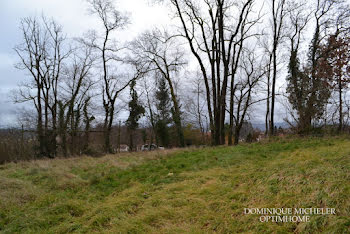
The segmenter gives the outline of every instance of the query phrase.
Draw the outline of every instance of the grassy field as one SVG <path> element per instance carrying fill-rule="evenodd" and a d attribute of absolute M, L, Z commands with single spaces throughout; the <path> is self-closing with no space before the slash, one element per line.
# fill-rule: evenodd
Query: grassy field
<path fill-rule="evenodd" d="M 34 233 L 100 232 L 117 233 L 236 233 L 240 232 L 253 233 L 350 233 L 350 139 L 345 137 L 331 138 L 283 139 L 268 143 L 258 143 L 233 147 L 223 147 L 152 152 L 117 155 L 110 155 L 100 158 L 83 157 L 66 159 L 41 160 L 0 165 L 0 232 L 9 233 L 17 232 Z M 290 223 L 259 222 L 259 216 L 242 214 L 245 207 L 327 207 L 336 208 L 336 215 L 312 215 L 310 222 Z"/>

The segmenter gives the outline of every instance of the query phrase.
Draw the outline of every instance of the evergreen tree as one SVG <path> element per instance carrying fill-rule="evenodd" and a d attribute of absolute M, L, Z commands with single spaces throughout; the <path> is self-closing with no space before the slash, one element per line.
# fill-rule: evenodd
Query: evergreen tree
<path fill-rule="evenodd" d="M 159 81 L 158 88 L 156 92 L 157 106 L 156 104 L 158 111 L 159 119 L 161 119 L 169 123 L 170 123 L 171 120 L 170 115 L 170 110 L 171 106 L 170 102 L 171 102 L 169 94 L 169 91 L 166 84 L 166 80 L 163 78 L 162 77 Z"/>
<path fill-rule="evenodd" d="M 133 80 L 130 85 L 130 93 L 131 99 L 129 103 L 129 111 L 130 113 L 128 118 L 126 122 L 126 125 L 128 129 L 130 138 L 130 150 L 133 150 L 134 146 L 133 144 L 134 130 L 135 130 L 139 127 L 138 121 L 145 112 L 144 108 L 139 102 L 137 93 L 135 89 L 136 82 L 137 81 Z"/>
<path fill-rule="evenodd" d="M 156 124 L 156 128 L 158 140 L 163 146 L 168 147 L 169 145 L 169 132 L 168 125 L 171 121 L 170 113 L 171 111 L 171 100 L 169 96 L 169 91 L 167 87 L 166 81 L 164 78 L 160 78 L 155 96 L 156 96 L 157 102 L 157 108 L 158 112 Z"/>

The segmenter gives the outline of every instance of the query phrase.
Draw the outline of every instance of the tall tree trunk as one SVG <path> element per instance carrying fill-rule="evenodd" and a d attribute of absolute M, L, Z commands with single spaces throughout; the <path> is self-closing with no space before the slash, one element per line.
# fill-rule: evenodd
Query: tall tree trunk
<path fill-rule="evenodd" d="M 239 141 L 239 137 L 240 131 L 239 126 L 235 126 L 234 142 L 234 145 L 238 145 Z"/>
<path fill-rule="evenodd" d="M 48 116 L 49 114 L 48 109 L 49 111 L 48 94 L 49 96 L 48 91 L 45 98 L 44 96 L 44 133 L 45 151 L 45 155 L 49 157 L 51 157 L 50 146 L 51 140 L 51 136 L 49 133 L 48 126 L 49 122 L 49 118 Z M 44 93 L 44 88 L 43 91 Z"/>
<path fill-rule="evenodd" d="M 57 134 L 57 104 L 54 104 L 52 112 L 52 147 L 53 147 L 52 151 L 53 157 L 55 157 L 57 153 L 57 144 L 56 140 Z"/>
<path fill-rule="evenodd" d="M 153 142 L 153 135 L 154 133 L 155 142 L 156 140 L 156 145 L 159 145 L 159 140 L 158 138 L 156 129 L 155 124 L 154 116 L 153 114 L 151 102 L 149 96 L 149 92 L 146 86 L 145 88 L 146 94 L 148 107 L 150 114 L 150 120 L 152 128 L 152 133 L 150 139 L 150 144 L 154 143 Z"/>
<path fill-rule="evenodd" d="M 59 102 L 58 105 L 59 110 L 58 121 L 58 127 L 59 135 L 61 139 L 61 141 L 60 145 L 63 152 L 63 154 L 66 158 L 67 154 L 67 141 L 66 137 L 67 131 L 67 121 L 69 120 L 65 120 L 65 110 L 66 106 L 61 102 Z"/>
<path fill-rule="evenodd" d="M 215 119 L 215 145 L 220 145 L 221 129 L 222 129 L 221 122 L 221 100 L 220 96 L 221 84 L 220 65 L 220 45 L 218 42 L 216 45 L 216 77 L 217 81 L 216 94 L 216 101 L 215 106 L 216 104 Z"/>
<path fill-rule="evenodd" d="M 338 85 L 339 87 L 339 123 L 338 132 L 341 133 L 343 129 L 343 111 L 342 104 L 343 106 L 342 93 L 342 84 L 341 77 L 339 77 Z"/>
<path fill-rule="evenodd" d="M 180 146 L 180 147 L 184 147 L 185 145 L 184 137 L 181 120 L 181 115 L 179 105 L 176 96 L 174 88 L 171 80 L 169 79 L 171 78 L 167 78 L 168 83 L 170 90 L 172 100 L 174 107 L 173 119 L 175 124 L 178 137 L 178 142 Z"/>
<path fill-rule="evenodd" d="M 285 15 L 285 11 L 284 7 L 286 1 L 284 0 L 272 0 L 272 5 L 273 27 L 273 47 L 272 51 L 273 61 L 273 73 L 272 80 L 271 101 L 271 107 L 270 128 L 270 135 L 274 135 L 275 133 L 274 113 L 275 111 L 275 95 L 276 97 L 275 91 L 276 87 L 277 71 L 277 54 L 278 46 L 280 42 L 282 35 L 283 19 Z"/>
<path fill-rule="evenodd" d="M 219 39 L 219 43 L 221 43 L 221 55 L 223 63 L 223 80 L 221 89 L 220 94 L 220 144 L 226 144 L 225 137 L 226 133 L 225 128 L 226 104 L 226 99 L 227 87 L 229 71 L 229 58 L 227 57 L 225 45 L 224 28 L 224 1 L 218 1 L 219 14 L 218 23 Z"/>
<path fill-rule="evenodd" d="M 271 70 L 272 54 L 270 54 L 269 59 L 268 67 L 267 78 L 267 93 L 266 108 L 265 125 L 265 135 L 267 135 L 269 134 L 270 120 L 269 122 L 270 108 L 270 85 L 271 87 L 270 80 Z"/>
<path fill-rule="evenodd" d="M 109 135 L 108 130 L 109 114 L 109 104 L 105 103 L 104 104 L 105 115 L 104 124 L 104 128 L 103 126 L 104 134 L 104 149 L 107 154 L 109 151 Z"/>
<path fill-rule="evenodd" d="M 198 82 L 197 91 L 197 106 L 198 122 L 201 133 L 202 141 L 203 144 L 205 142 L 204 135 L 204 129 L 202 121 L 200 106 L 200 85 Z"/>
<path fill-rule="evenodd" d="M 130 150 L 131 152 L 136 150 L 134 150 L 133 135 L 133 130 L 128 130 L 130 131 L 129 134 L 129 144 Z"/>
<path fill-rule="evenodd" d="M 110 106 L 109 110 L 109 114 L 107 126 L 105 133 L 106 133 L 105 138 L 105 148 L 107 153 L 113 153 L 113 152 L 110 141 L 111 134 L 113 121 L 114 117 L 114 104 L 113 102 Z"/>
<path fill-rule="evenodd" d="M 228 145 L 232 145 L 232 141 L 234 136 L 234 111 L 234 95 L 236 90 L 235 85 L 235 77 L 238 66 L 239 63 L 238 63 L 243 47 L 243 39 L 239 45 L 237 56 L 235 56 L 236 52 L 236 46 L 234 46 L 233 59 L 232 63 L 231 64 L 231 73 L 232 71 L 231 77 L 231 81 L 230 85 L 231 89 L 230 96 L 230 103 L 229 118 L 230 124 L 229 128 Z"/>
<path fill-rule="evenodd" d="M 53 153 L 52 151 L 54 158 L 57 154 L 57 143 L 56 138 L 58 134 L 57 133 L 57 107 L 58 103 L 57 96 L 57 78 L 56 81 L 54 93 L 54 103 L 52 107 L 52 132 L 53 130 L 52 135 Z"/>
<path fill-rule="evenodd" d="M 89 147 L 90 131 L 90 120 L 91 122 L 88 112 L 88 107 L 89 97 L 85 102 L 84 104 L 83 111 L 85 121 L 84 138 L 84 142 L 83 151 L 86 153 Z"/>
<path fill-rule="evenodd" d="M 38 83 L 37 86 L 37 107 L 38 116 L 37 123 L 37 128 L 39 144 L 39 155 L 41 156 L 45 156 L 45 146 L 43 129 L 42 112 L 41 96 L 40 83 Z"/>
<path fill-rule="evenodd" d="M 230 102 L 229 119 L 230 123 L 229 124 L 228 141 L 228 145 L 232 145 L 234 125 L 234 91 L 235 93 L 234 86 L 234 76 L 232 76 L 231 81 L 231 85 Z"/>
<path fill-rule="evenodd" d="M 275 128 L 274 120 L 275 104 L 275 94 L 277 70 L 277 57 L 276 52 L 277 46 L 275 46 L 273 53 L 273 71 L 272 84 L 271 101 L 271 109 L 270 126 L 270 134 L 271 136 L 275 134 L 274 130 Z"/>
<path fill-rule="evenodd" d="M 74 130 L 75 122 L 75 115 L 73 107 L 72 107 L 70 119 L 70 154 L 75 154 L 75 128 Z"/>

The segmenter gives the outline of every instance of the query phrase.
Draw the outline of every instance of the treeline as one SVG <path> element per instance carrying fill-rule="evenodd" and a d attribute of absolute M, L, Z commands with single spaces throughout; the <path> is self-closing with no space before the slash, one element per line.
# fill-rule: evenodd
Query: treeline
<path fill-rule="evenodd" d="M 52 19 L 32 17 L 21 19 L 22 43 L 14 47 L 19 59 L 17 67 L 27 71 L 29 79 L 22 83 L 14 101 L 30 103 L 35 112 L 33 119 L 37 135 L 38 155 L 54 157 L 60 152 L 64 155 L 77 154 L 74 140 L 78 134 L 82 138 L 79 142 L 83 152 L 89 152 L 90 130 L 99 124 L 103 136 L 103 152 L 114 153 L 111 133 L 122 110 L 127 110 L 128 116 L 126 123 L 129 148 L 135 149 L 135 134 L 143 123 L 142 128 L 149 128 L 147 142 L 168 147 L 172 139 L 172 146 L 185 147 L 189 127 L 200 136 L 201 144 L 219 145 L 224 144 L 238 144 L 243 126 L 251 119 L 263 116 L 266 127 L 266 135 L 275 135 L 276 107 L 286 113 L 285 120 L 300 134 L 310 134 L 316 126 L 333 124 L 338 126 L 339 133 L 343 130 L 349 113 L 347 98 L 350 68 L 349 62 L 350 54 L 350 9 L 344 0 L 314 0 L 310 1 L 272 0 L 261 2 L 254 0 L 229 1 L 225 0 L 163 0 L 174 16 L 171 23 L 177 27 L 169 26 L 165 29 L 156 28 L 143 32 L 134 40 L 124 43 L 118 40 L 124 29 L 132 26 L 127 15 L 117 10 L 117 2 L 109 0 L 89 0 L 90 10 L 100 23 L 100 28 L 92 29 L 79 38 L 71 39 L 66 37 L 61 26 Z M 279 84 L 285 79 L 285 85 Z"/>

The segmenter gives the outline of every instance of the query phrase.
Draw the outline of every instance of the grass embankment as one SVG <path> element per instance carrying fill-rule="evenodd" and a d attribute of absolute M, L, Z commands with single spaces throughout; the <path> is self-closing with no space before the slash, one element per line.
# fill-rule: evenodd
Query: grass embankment
<path fill-rule="evenodd" d="M 62 233 L 70 232 L 153 233 L 213 232 L 226 233 L 248 232 L 259 233 L 281 233 L 296 232 L 315 233 L 319 232 L 340 233 L 349 233 L 350 223 L 350 139 L 342 138 L 327 138 L 322 139 L 303 139 L 281 140 L 270 143 L 259 143 L 234 147 L 225 147 L 128 154 L 121 156 L 107 156 L 100 158 L 87 157 L 67 159 L 43 160 L 8 164 L 0 166 L 0 232 Z M 325 216 L 311 216 L 310 223 L 260 223 L 257 215 L 243 215 L 244 207 L 327 207 L 336 208 L 337 215 Z"/>

